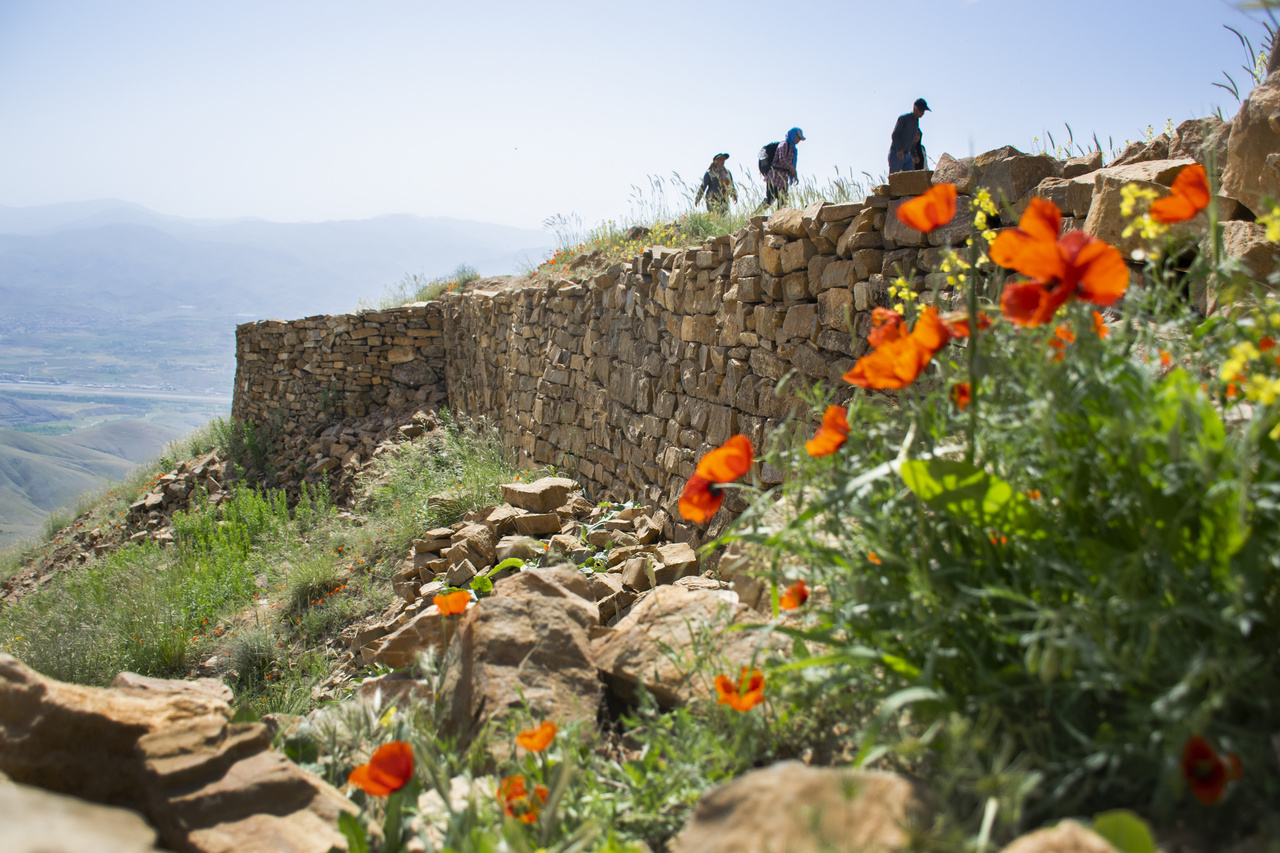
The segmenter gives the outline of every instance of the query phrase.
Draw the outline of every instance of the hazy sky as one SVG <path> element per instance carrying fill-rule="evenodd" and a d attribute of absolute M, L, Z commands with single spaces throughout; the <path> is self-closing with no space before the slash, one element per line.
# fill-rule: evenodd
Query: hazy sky
<path fill-rule="evenodd" d="M 1210 85 L 1228 69 L 1239 82 L 1247 56 L 1225 23 L 1261 42 L 1263 27 L 1226 0 L 1077 0 L 883 0 L 683 2 L 439 2 L 423 0 L 0 0 L 0 205 L 21 206 L 114 197 L 185 217 L 259 217 L 287 222 L 361 218 L 396 212 L 452 216 L 535 228 L 552 214 L 576 214 L 588 223 L 627 216 L 634 187 L 674 171 L 695 184 L 715 152 L 729 151 L 731 168 L 753 167 L 757 148 L 798 124 L 809 138 L 800 147 L 800 172 L 825 180 L 840 171 L 883 173 L 892 122 L 920 95 L 934 108 L 921 122 L 929 155 L 978 153 L 1008 143 L 1026 150 L 1047 130 L 1061 143 L 1068 122 L 1078 138 L 1140 139 L 1146 126 L 1238 109 L 1231 95 Z"/>

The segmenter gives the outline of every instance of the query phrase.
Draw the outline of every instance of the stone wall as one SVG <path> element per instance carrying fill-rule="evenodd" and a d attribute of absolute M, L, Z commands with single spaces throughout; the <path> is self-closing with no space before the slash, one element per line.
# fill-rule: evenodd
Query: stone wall
<path fill-rule="evenodd" d="M 354 315 L 316 316 L 291 321 L 265 320 L 236 327 L 237 365 L 232 413 L 234 419 L 269 424 L 279 420 L 292 425 L 307 425 L 344 418 L 362 418 L 378 407 L 398 411 L 445 400 L 445 354 L 442 306 L 438 303 L 425 303 Z"/>
<path fill-rule="evenodd" d="M 943 155 L 935 172 L 900 172 L 860 202 L 814 204 L 752 219 L 740 231 L 685 248 L 651 247 L 626 262 L 593 267 L 591 257 L 577 259 L 566 276 L 448 295 L 439 303 L 354 316 L 260 323 L 239 327 L 235 416 L 262 418 L 281 408 L 290 419 L 314 417 L 332 387 L 342 389 L 339 413 L 349 415 L 392 402 L 446 400 L 455 411 L 497 421 L 508 446 L 524 465 L 550 465 L 582 482 L 594 499 L 635 499 L 652 508 L 668 539 L 698 541 L 717 532 L 743 504 L 731 494 L 722 513 L 704 529 L 681 524 L 675 503 L 699 456 L 740 432 L 761 448 L 767 435 L 800 405 L 794 394 L 799 386 L 824 381 L 842 399 L 855 391 L 840 378 L 866 350 L 873 308 L 891 305 L 890 287 L 899 274 L 914 282 L 922 302 L 952 307 L 946 273 L 936 272 L 946 246 L 963 244 L 974 222 L 968 201 L 980 188 L 1009 205 L 1003 222 L 993 216 L 987 227 L 1011 226 L 1034 194 L 1051 199 L 1064 210 L 1064 224 L 1108 236 L 1120 221 L 1118 182 L 1140 181 L 1164 194 L 1179 166 L 1203 158 L 1203 148 L 1222 144 L 1222 127 L 1188 121 L 1173 138 L 1138 147 L 1104 169 L 1099 155 L 1064 161 L 1005 148 L 962 161 Z M 894 217 L 896 207 L 940 181 L 955 183 L 960 193 L 955 221 L 925 236 Z M 763 469 L 763 482 L 778 482 L 781 472 Z"/>

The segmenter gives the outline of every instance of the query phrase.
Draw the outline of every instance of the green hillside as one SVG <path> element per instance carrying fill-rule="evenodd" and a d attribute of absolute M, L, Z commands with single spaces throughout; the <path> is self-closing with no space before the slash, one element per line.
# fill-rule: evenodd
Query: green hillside
<path fill-rule="evenodd" d="M 44 436 L 0 428 L 0 518 L 5 519 L 0 529 L 0 548 L 38 533 L 47 514 L 73 502 L 84 493 L 95 491 L 109 481 L 123 478 L 135 465 L 156 454 L 165 444 L 178 436 L 179 429 L 147 421 L 119 421 L 82 431 L 60 436 Z"/>

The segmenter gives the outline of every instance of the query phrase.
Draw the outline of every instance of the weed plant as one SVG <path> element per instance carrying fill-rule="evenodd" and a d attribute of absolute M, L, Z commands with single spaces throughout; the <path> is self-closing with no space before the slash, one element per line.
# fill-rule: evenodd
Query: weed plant
<path fill-rule="evenodd" d="M 466 264 L 460 264 L 450 275 L 441 277 L 428 277 L 423 274 L 408 273 L 399 281 L 389 287 L 383 295 L 374 301 L 360 300 L 357 310 L 362 312 L 367 311 L 379 311 L 397 307 L 410 303 L 430 301 L 440 298 L 443 294 L 451 292 L 465 292 L 467 284 L 481 277 L 475 268 Z"/>

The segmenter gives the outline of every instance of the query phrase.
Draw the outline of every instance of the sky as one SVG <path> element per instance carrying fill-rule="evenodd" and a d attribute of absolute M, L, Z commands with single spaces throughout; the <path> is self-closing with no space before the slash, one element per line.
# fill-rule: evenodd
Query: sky
<path fill-rule="evenodd" d="M 586 225 L 639 216 L 655 207 L 652 180 L 698 182 L 714 154 L 727 151 L 734 170 L 754 169 L 757 149 L 799 125 L 808 139 L 799 146 L 799 172 L 823 182 L 838 174 L 884 173 L 893 120 L 922 95 L 933 109 L 920 122 L 929 157 L 972 155 L 1010 143 L 1026 152 L 1052 136 L 1061 145 L 1070 126 L 1078 142 L 1097 135 L 1105 147 L 1220 109 L 1230 119 L 1238 103 L 1213 82 L 1242 81 L 1247 54 L 1225 23 L 1259 43 L 1266 37 L 1259 17 L 1226 0 L 883 0 L 683 2 L 438 2 L 434 0 L 0 0 L 0 206 L 26 206 L 118 197 L 178 217 L 316 222 L 397 213 L 464 218 L 537 229 L 550 216 L 575 217 Z"/>

